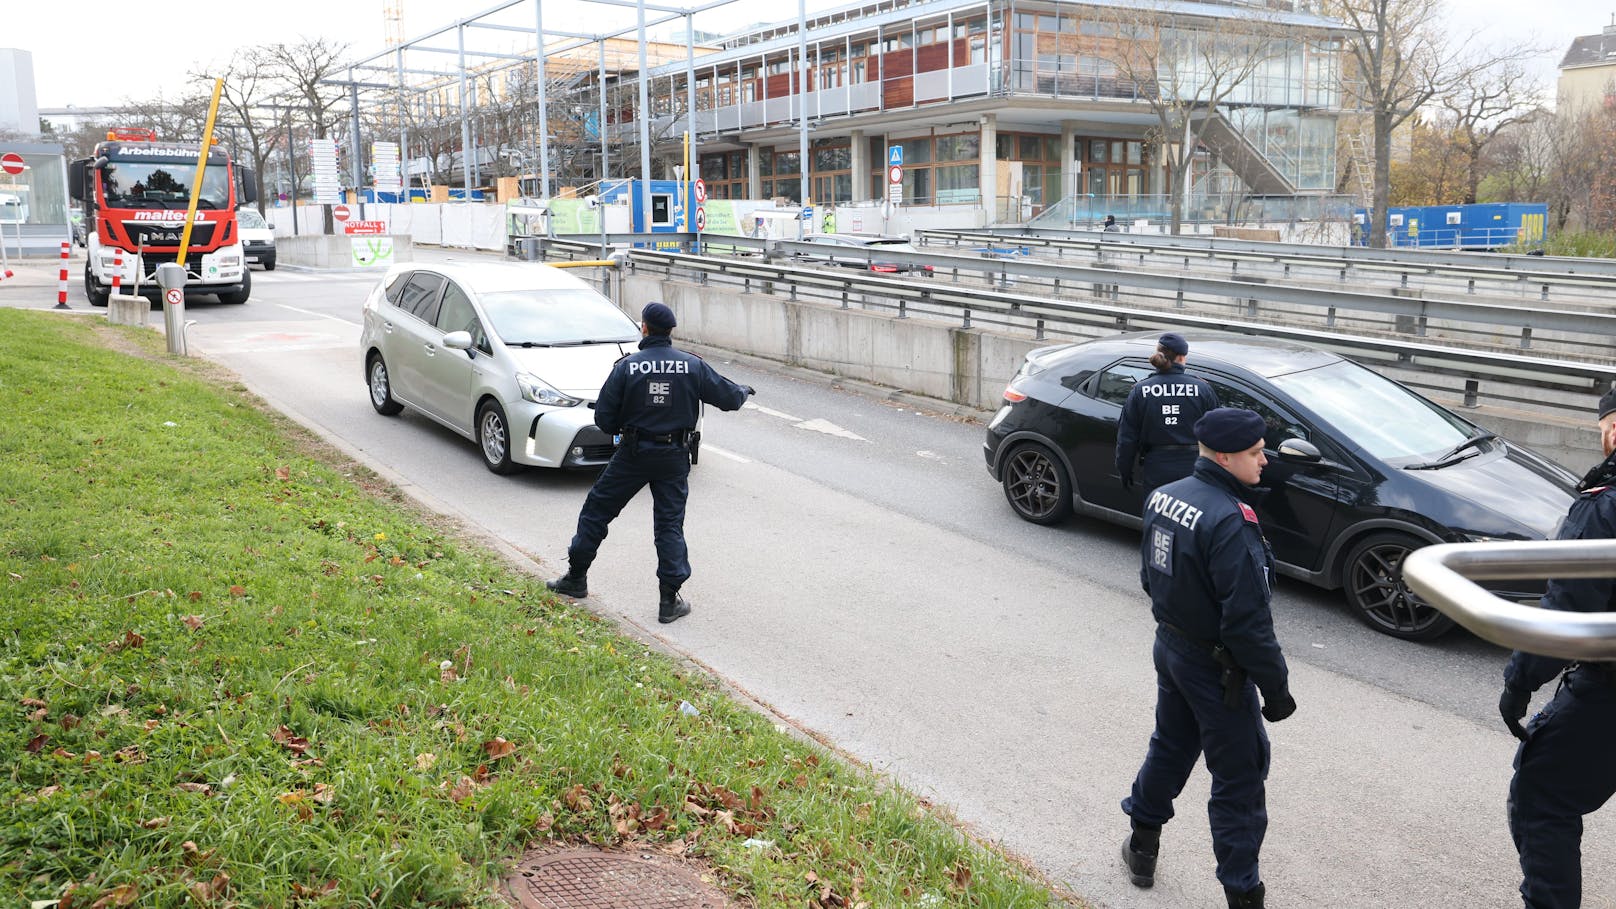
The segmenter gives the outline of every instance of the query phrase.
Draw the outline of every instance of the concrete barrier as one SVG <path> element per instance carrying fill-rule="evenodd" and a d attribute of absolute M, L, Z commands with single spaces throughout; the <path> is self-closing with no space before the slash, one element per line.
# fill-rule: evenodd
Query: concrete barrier
<path fill-rule="evenodd" d="M 145 297 L 125 294 L 110 294 L 108 302 L 108 319 L 111 324 L 129 325 L 142 327 L 146 325 L 152 302 Z"/>
<path fill-rule="evenodd" d="M 338 234 L 330 235 L 289 237 L 277 239 L 277 257 L 280 264 L 313 268 L 383 268 L 396 262 L 413 262 L 413 246 L 411 236 L 404 234 L 377 236 Z"/>

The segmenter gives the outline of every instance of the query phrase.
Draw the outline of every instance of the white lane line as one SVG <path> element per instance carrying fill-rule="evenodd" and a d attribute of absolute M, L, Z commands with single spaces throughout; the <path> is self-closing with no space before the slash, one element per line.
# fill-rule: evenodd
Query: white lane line
<path fill-rule="evenodd" d="M 700 447 L 702 453 L 710 452 L 740 463 L 751 463 L 751 459 L 715 446 L 704 441 Z"/>
<path fill-rule="evenodd" d="M 283 304 L 276 303 L 275 305 L 281 308 L 296 312 L 340 322 L 357 327 L 362 327 L 362 323 L 347 319 Z"/>
<path fill-rule="evenodd" d="M 817 419 L 795 423 L 796 428 L 818 432 L 855 441 L 869 441 L 863 437 L 823 419 Z"/>
<path fill-rule="evenodd" d="M 766 415 L 794 423 L 798 423 L 802 422 L 802 418 L 798 417 L 779 411 L 768 408 L 754 403 L 748 402 L 742 406 L 747 409 L 753 409 Z"/>

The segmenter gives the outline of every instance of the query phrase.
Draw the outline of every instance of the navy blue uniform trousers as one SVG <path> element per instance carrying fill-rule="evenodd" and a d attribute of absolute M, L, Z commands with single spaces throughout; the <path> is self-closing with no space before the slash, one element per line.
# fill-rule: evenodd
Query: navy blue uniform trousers
<path fill-rule="evenodd" d="M 1581 905 L 1581 842 L 1584 816 L 1600 809 L 1616 792 L 1616 679 L 1586 667 L 1568 673 L 1548 706 L 1529 724 L 1528 737 L 1518 748 L 1508 805 L 1510 827 L 1525 877 L 1520 889 L 1526 909 L 1572 909 Z"/>
<path fill-rule="evenodd" d="M 1220 667 L 1203 648 L 1159 627 L 1152 650 L 1158 685 L 1154 733 L 1129 797 L 1122 802 L 1123 810 L 1138 823 L 1160 827 L 1174 816 L 1173 805 L 1202 753 L 1213 780 L 1208 807 L 1218 881 L 1226 886 L 1246 892 L 1261 882 L 1257 860 L 1267 827 L 1264 787 L 1270 764 L 1270 744 L 1261 718 L 1256 686 L 1247 680 L 1237 706 L 1224 704 Z"/>
<path fill-rule="evenodd" d="M 643 487 L 650 485 L 653 501 L 654 542 L 658 557 L 657 578 L 677 588 L 691 575 L 683 529 L 690 469 L 689 451 L 681 446 L 641 442 L 634 452 L 627 451 L 627 445 L 620 446 L 592 487 L 580 512 L 576 532 L 568 551 L 569 563 L 573 571 L 587 572 L 608 532 L 608 525 Z"/>

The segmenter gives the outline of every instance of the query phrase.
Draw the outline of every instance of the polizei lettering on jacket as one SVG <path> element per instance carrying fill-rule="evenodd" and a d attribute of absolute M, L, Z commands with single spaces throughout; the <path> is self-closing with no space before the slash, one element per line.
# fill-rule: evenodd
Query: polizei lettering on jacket
<path fill-rule="evenodd" d="M 1147 397 L 1197 397 L 1199 393 L 1199 386 L 1191 383 L 1155 383 L 1140 385 L 1140 393 Z"/>
<path fill-rule="evenodd" d="M 1203 511 L 1182 500 L 1157 490 L 1151 493 L 1146 505 L 1146 509 L 1154 512 L 1188 529 L 1193 531 L 1203 515 Z"/>
<path fill-rule="evenodd" d="M 629 362 L 628 367 L 629 375 L 650 374 L 689 374 L 688 362 L 684 360 L 644 360 Z"/>

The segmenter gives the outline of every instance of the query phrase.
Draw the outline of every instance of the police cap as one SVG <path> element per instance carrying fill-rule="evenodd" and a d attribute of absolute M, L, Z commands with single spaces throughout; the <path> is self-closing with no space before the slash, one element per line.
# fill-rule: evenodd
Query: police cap
<path fill-rule="evenodd" d="M 1608 415 L 1616 411 L 1616 386 L 1612 386 L 1601 398 L 1598 404 L 1598 419 L 1602 420 Z"/>
<path fill-rule="evenodd" d="M 1160 348 L 1175 356 L 1186 356 L 1189 351 L 1189 344 L 1180 334 L 1170 332 L 1162 335 L 1158 342 Z"/>
<path fill-rule="evenodd" d="M 650 302 L 642 309 L 641 321 L 652 329 L 665 332 L 677 326 L 677 322 L 672 309 L 660 302 Z"/>
<path fill-rule="evenodd" d="M 1208 412 L 1194 424 L 1194 433 L 1198 442 L 1214 452 L 1231 453 L 1244 451 L 1256 445 L 1265 435 L 1266 425 L 1262 417 L 1253 411 L 1239 408 L 1219 407 Z"/>

